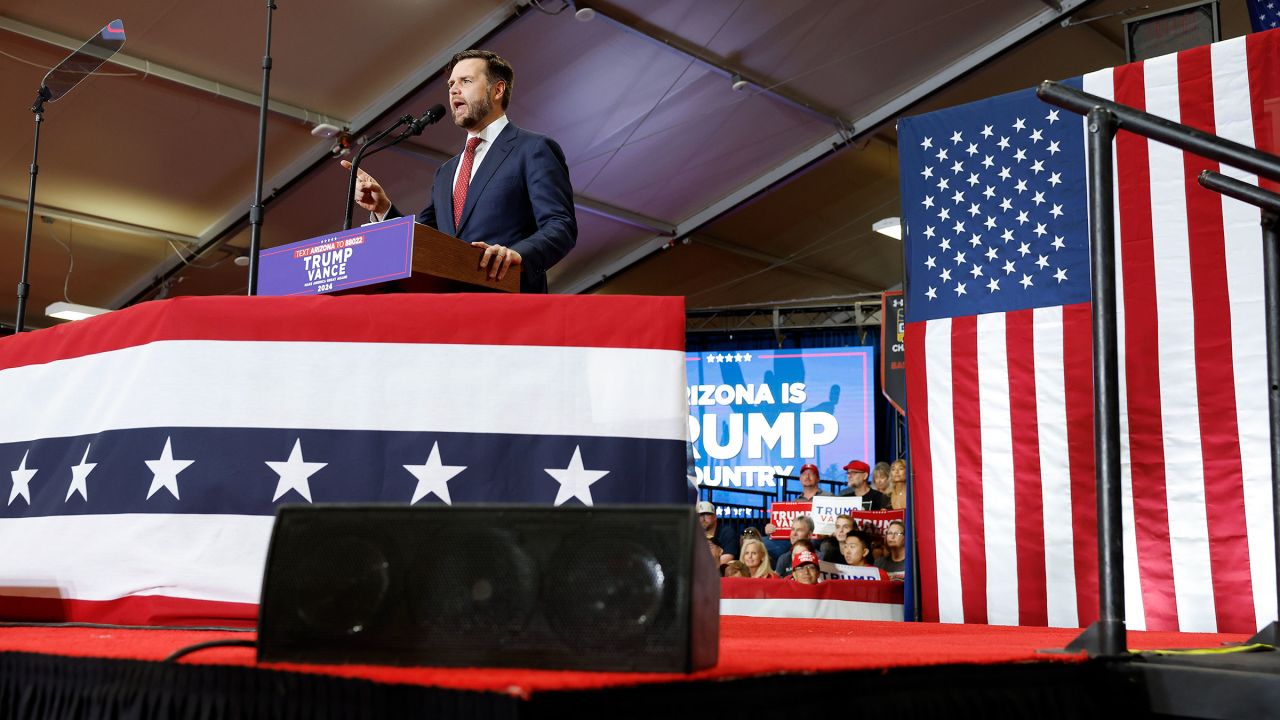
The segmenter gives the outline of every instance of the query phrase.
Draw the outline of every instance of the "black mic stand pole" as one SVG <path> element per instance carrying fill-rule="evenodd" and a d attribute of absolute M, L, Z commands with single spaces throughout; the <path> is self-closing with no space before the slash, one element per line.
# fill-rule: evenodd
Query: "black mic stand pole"
<path fill-rule="evenodd" d="M 38 169 L 38 158 L 40 131 L 43 118 L 44 102 L 52 96 L 47 86 L 41 85 L 35 102 L 31 107 L 35 120 L 32 162 L 29 171 L 29 192 L 28 196 L 20 278 L 17 288 L 17 309 L 14 334 L 20 333 L 24 330 L 26 305 L 30 289 L 28 278 L 32 237 L 34 208 Z"/>
<path fill-rule="evenodd" d="M 272 64 L 270 50 L 273 12 L 276 7 L 274 0 L 267 0 L 266 46 L 262 63 L 263 73 L 260 108 L 258 147 L 256 162 L 254 194 L 249 213 L 251 229 L 249 253 L 249 274 L 247 295 L 256 296 L 258 279 L 258 258 L 261 242 L 261 227 L 263 218 L 262 190 L 264 169 L 270 73 Z"/>

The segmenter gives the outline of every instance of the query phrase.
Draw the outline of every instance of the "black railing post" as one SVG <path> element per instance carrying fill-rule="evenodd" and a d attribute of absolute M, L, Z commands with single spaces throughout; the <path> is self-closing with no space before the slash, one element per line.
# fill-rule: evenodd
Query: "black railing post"
<path fill-rule="evenodd" d="M 1093 365 L 1099 568 L 1099 617 L 1096 635 L 1085 647 L 1092 654 L 1108 656 L 1123 655 L 1127 649 L 1125 621 L 1120 466 L 1120 448 L 1118 346 L 1115 261 L 1113 143 L 1118 127 L 1115 114 L 1099 106 L 1087 114 L 1087 145 L 1089 161 L 1088 190 L 1090 201 L 1090 270 L 1092 290 Z"/>

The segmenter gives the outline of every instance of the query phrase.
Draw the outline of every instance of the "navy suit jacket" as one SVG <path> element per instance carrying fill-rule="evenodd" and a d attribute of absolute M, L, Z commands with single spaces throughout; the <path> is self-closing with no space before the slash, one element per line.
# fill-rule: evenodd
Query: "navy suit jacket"
<path fill-rule="evenodd" d="M 572 189 L 564 154 L 556 142 L 545 136 L 521 129 L 509 122 L 488 150 L 470 182 L 459 227 L 454 226 L 452 207 L 453 178 L 461 156 L 456 156 L 441 166 L 435 174 L 431 203 L 417 217 L 417 221 L 468 242 L 478 241 L 505 246 L 517 251 L 522 257 L 521 292 L 544 293 L 548 291 L 546 271 L 566 255 L 576 242 L 577 228 Z M 393 208 L 387 217 L 396 217 L 400 214 Z"/>

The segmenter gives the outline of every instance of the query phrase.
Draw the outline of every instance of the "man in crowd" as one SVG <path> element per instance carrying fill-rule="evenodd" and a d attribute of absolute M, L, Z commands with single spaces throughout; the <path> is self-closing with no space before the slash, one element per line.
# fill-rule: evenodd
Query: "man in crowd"
<path fill-rule="evenodd" d="M 732 528 L 719 525 L 715 506 L 706 500 L 697 503 L 696 509 L 701 527 L 708 541 L 718 546 L 725 555 L 729 555 L 733 559 L 737 557 L 739 550 L 739 538 Z"/>
<path fill-rule="evenodd" d="M 812 551 L 811 537 L 814 529 L 814 523 L 811 517 L 807 515 L 800 515 L 793 520 L 790 535 L 791 547 L 789 551 L 780 554 L 775 565 L 775 571 L 781 578 L 790 575 L 793 555 L 801 548 Z"/>
<path fill-rule="evenodd" d="M 833 534 L 822 539 L 819 545 L 820 549 L 819 555 L 823 561 L 839 563 L 843 561 L 841 546 L 847 536 L 856 527 L 850 515 L 842 514 L 835 519 L 835 526 Z"/>
<path fill-rule="evenodd" d="M 812 501 L 813 497 L 823 495 L 830 495 L 830 493 L 819 487 L 819 471 L 817 465 L 810 463 L 806 463 L 801 467 L 800 478 L 802 490 L 800 496 L 796 498 L 796 502 L 803 502 Z"/>
<path fill-rule="evenodd" d="M 792 580 L 800 584 L 817 584 L 819 580 L 819 567 L 817 555 L 809 550 L 801 550 L 796 553 L 793 562 L 795 569 L 791 576 Z"/>
<path fill-rule="evenodd" d="M 869 466 L 861 460 L 853 460 L 844 466 L 848 483 L 847 487 L 840 492 L 840 496 L 845 497 L 855 496 L 861 498 L 864 510 L 885 510 L 890 508 L 890 501 L 888 497 L 873 488 L 868 484 Z"/>
<path fill-rule="evenodd" d="M 564 153 L 554 140 L 509 124 L 506 114 L 514 84 L 514 69 L 501 57 L 489 51 L 467 50 L 456 54 L 449 65 L 449 106 L 455 124 L 469 133 L 463 153 L 440 166 L 436 173 L 430 202 L 416 220 L 485 250 L 478 266 L 492 279 L 501 280 L 513 266 L 521 267 L 521 292 L 548 292 L 546 271 L 565 256 L 576 242 L 577 228 L 572 189 Z M 355 202 L 371 213 L 375 221 L 401 216 L 380 184 L 367 173 L 359 169 Z"/>

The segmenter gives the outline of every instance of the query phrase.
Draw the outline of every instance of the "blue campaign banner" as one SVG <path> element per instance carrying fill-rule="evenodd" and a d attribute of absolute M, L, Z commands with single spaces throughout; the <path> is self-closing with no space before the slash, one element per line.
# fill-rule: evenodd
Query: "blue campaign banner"
<path fill-rule="evenodd" d="M 774 475 L 798 475 L 801 465 L 811 462 L 819 467 L 821 479 L 845 484 L 843 466 L 852 459 L 875 463 L 874 372 L 874 347 L 855 347 L 748 351 L 718 351 L 686 355 L 687 389 L 693 473 L 700 490 L 714 490 L 714 500 L 761 507 L 761 495 L 772 492 L 778 498 L 782 481 Z M 788 489 L 798 491 L 799 481 L 789 481 Z"/>
<path fill-rule="evenodd" d="M 408 277 L 412 274 L 414 217 L 403 217 L 263 250 L 259 254 L 258 296 L 277 296 L 325 293 Z"/>

